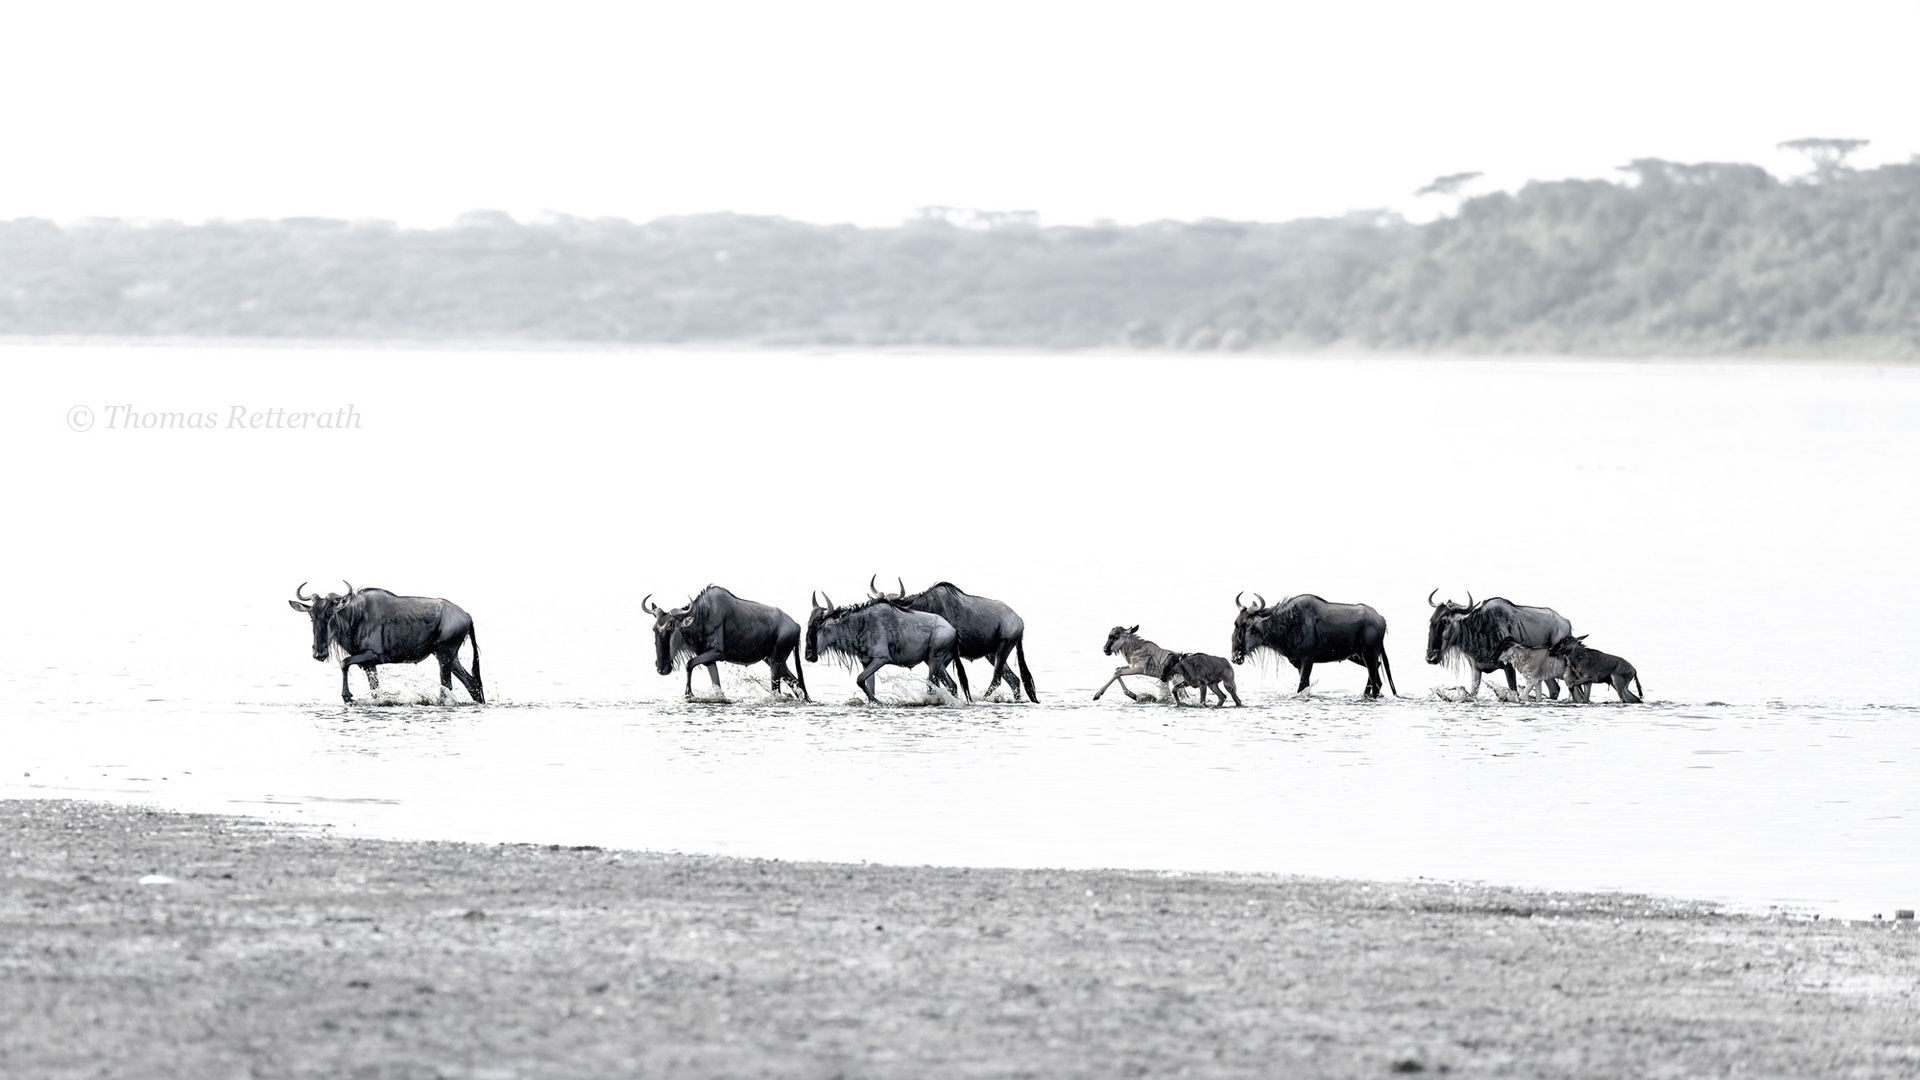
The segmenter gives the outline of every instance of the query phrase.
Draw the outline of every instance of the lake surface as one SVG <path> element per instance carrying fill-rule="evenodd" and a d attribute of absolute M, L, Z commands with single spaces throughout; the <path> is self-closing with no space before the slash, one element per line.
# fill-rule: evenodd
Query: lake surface
<path fill-rule="evenodd" d="M 271 818 L 367 835 L 619 846 L 798 859 L 1250 871 L 1636 890 L 1855 918 L 1920 905 L 1920 570 L 1920 369 L 1857 364 L 1062 355 L 98 345 L 4 344 L 8 606 L 0 631 L 0 797 L 87 797 Z M 711 581 L 804 618 L 811 589 L 854 601 L 873 573 L 918 588 L 944 578 L 1019 608 L 1042 703 L 942 703 L 918 676 L 890 669 L 871 708 L 838 666 L 808 666 L 811 705 L 768 698 L 763 669 L 727 672 L 723 700 L 681 701 L 682 675 L 656 676 L 645 593 L 678 601 Z M 1302 697 L 1290 669 L 1238 668 L 1243 709 L 1209 710 L 1091 695 L 1116 666 L 1099 648 L 1115 623 L 1177 649 L 1226 653 L 1236 591 L 1369 602 L 1385 615 L 1398 699 L 1363 701 L 1358 665 L 1320 666 Z M 1423 662 L 1428 592 L 1550 605 L 1640 669 L 1649 704 L 1443 700 L 1459 675 Z M 490 706 L 437 707 L 433 667 L 383 669 L 383 695 L 343 708 L 335 669 L 311 660 L 308 620 L 285 606 L 299 582 L 337 590 L 340 580 L 453 599 L 475 615 Z M 212 428 L 126 427 L 125 418 L 170 412 L 214 417 Z M 346 429 L 281 426 L 304 413 L 350 418 Z"/>

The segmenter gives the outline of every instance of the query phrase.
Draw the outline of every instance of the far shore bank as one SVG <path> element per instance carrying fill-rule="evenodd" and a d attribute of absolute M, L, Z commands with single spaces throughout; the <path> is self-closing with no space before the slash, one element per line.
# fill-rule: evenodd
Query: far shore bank
<path fill-rule="evenodd" d="M 597 1077 L 602 1076 L 1370 1076 L 1419 1072 L 1544 1077 L 1648 1075 L 1909 1076 L 1920 1070 L 1920 937 L 1912 922 L 1773 921 L 1645 897 L 1251 876 L 810 864 L 535 846 L 319 838 L 253 821 L 76 802 L 5 801 L 0 1071 L 11 1076 Z"/>

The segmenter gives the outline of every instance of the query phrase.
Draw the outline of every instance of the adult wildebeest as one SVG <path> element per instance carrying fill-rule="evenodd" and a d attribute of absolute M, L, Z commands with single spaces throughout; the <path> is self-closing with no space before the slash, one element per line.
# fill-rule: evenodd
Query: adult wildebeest
<path fill-rule="evenodd" d="M 887 598 L 874 599 L 849 607 L 834 607 L 830 598 L 818 593 L 812 598 L 812 609 L 806 631 L 806 661 L 818 662 L 823 653 L 836 657 L 850 666 L 861 665 L 855 680 L 871 702 L 878 702 L 873 685 L 877 671 L 886 664 L 908 667 L 925 662 L 928 666 L 930 682 L 961 694 L 946 668 L 956 661 L 958 635 L 954 627 L 942 616 L 908 609 Z"/>
<path fill-rule="evenodd" d="M 445 599 L 399 596 L 380 588 L 355 589 L 347 582 L 347 594 L 305 595 L 302 582 L 289 606 L 310 615 L 313 632 L 313 658 L 324 662 L 334 646 L 341 650 L 341 696 L 349 704 L 353 699 L 348 686 L 349 668 L 361 665 L 371 692 L 378 692 L 377 664 L 416 663 L 431 655 L 438 660 L 443 700 L 451 689 L 451 678 L 456 675 L 476 703 L 485 704 L 476 632 L 470 614 Z M 473 670 L 470 676 L 456 655 L 462 641 L 472 641 Z"/>
<path fill-rule="evenodd" d="M 705 665 L 715 688 L 720 687 L 719 661 L 747 665 L 765 661 L 770 669 L 770 689 L 778 695 L 783 681 L 798 688 L 804 700 L 809 700 L 802 672 L 789 671 L 786 663 L 791 657 L 799 670 L 800 626 L 778 607 L 738 598 L 725 588 L 710 584 L 680 609 L 663 609 L 650 603 L 650 593 L 641 607 L 655 617 L 656 666 L 660 676 L 670 675 L 676 662 L 685 659 L 687 678 L 685 697 L 692 700 L 693 670 Z"/>
<path fill-rule="evenodd" d="M 1206 707 L 1208 688 L 1218 697 L 1218 707 L 1224 707 L 1230 692 L 1237 708 L 1243 704 L 1238 697 L 1232 668 L 1224 658 L 1202 653 L 1177 654 L 1171 654 L 1165 668 L 1167 684 L 1175 702 L 1179 702 L 1179 691 L 1184 684 L 1199 688 L 1200 707 Z M 1227 693 L 1222 693 L 1221 687 L 1224 682 Z"/>
<path fill-rule="evenodd" d="M 1555 654 L 1566 659 L 1569 692 L 1598 683 L 1611 684 L 1622 703 L 1642 703 L 1644 694 L 1636 669 L 1623 658 L 1584 646 L 1585 635 L 1563 639 L 1552 648 Z M 1640 691 L 1637 695 L 1628 689 L 1630 684 Z"/>
<path fill-rule="evenodd" d="M 1432 601 L 1437 589 L 1428 597 L 1432 611 L 1426 655 L 1428 664 L 1464 664 L 1470 672 L 1470 694 L 1477 697 L 1483 674 L 1504 670 L 1510 690 L 1518 690 L 1515 670 L 1499 658 L 1507 638 L 1528 648 L 1547 648 L 1571 635 L 1571 623 L 1551 608 L 1522 606 L 1496 596 L 1475 604 L 1470 593 L 1467 606 L 1449 600 L 1438 604 Z M 1558 681 L 1548 677 L 1545 682 L 1550 697 L 1558 698 Z"/>
<path fill-rule="evenodd" d="M 1235 664 L 1245 663 L 1249 656 L 1265 648 L 1285 658 L 1300 674 L 1296 693 L 1306 691 L 1314 664 L 1350 661 L 1365 667 L 1368 675 L 1364 693 L 1368 697 L 1381 697 L 1381 673 L 1384 668 L 1388 688 L 1398 697 L 1384 647 L 1386 621 L 1376 610 L 1366 604 L 1336 604 L 1310 594 L 1295 595 L 1269 607 L 1257 592 L 1253 605 L 1241 604 L 1242 593 L 1234 598 L 1238 611 L 1232 636 L 1232 657 Z"/>
<path fill-rule="evenodd" d="M 1165 682 L 1168 659 L 1177 655 L 1138 635 L 1139 624 L 1129 628 L 1113 627 L 1102 651 L 1107 655 L 1120 654 L 1128 661 L 1127 665 L 1116 669 L 1112 677 L 1092 697 L 1097 701 L 1110 686 L 1117 682 L 1130 699 L 1137 700 L 1139 696 L 1125 686 L 1122 675 L 1145 675 Z"/>
<path fill-rule="evenodd" d="M 1568 667 L 1564 658 L 1554 654 L 1551 648 L 1528 648 L 1508 638 L 1499 658 L 1502 663 L 1511 667 L 1526 684 L 1523 697 L 1532 700 L 1539 699 L 1541 686 L 1549 679 L 1565 679 L 1568 675 Z"/>
<path fill-rule="evenodd" d="M 963 661 L 970 659 L 988 659 L 993 665 L 992 677 L 982 697 L 989 695 L 1004 679 L 1017 701 L 1024 686 L 1028 700 L 1037 703 L 1037 694 L 1024 655 L 1024 622 L 1013 609 L 1001 601 L 970 595 L 949 582 L 940 582 L 918 593 L 908 596 L 899 580 L 900 594 L 890 598 L 913 610 L 935 614 L 947 620 L 958 632 L 958 659 L 954 666 L 962 691 L 970 693 Z M 884 596 L 876 587 L 877 575 L 870 579 L 870 592 L 876 599 Z M 1009 656 L 1016 657 L 1020 673 L 1017 677 L 1008 668 Z"/>

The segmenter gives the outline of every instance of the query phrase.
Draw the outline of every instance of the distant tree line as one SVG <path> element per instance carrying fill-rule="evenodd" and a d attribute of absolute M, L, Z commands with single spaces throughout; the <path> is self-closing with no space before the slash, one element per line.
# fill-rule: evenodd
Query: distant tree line
<path fill-rule="evenodd" d="M 1622 181 L 1547 181 L 1464 201 L 1456 214 L 1420 227 L 1383 212 L 1270 224 L 1215 222 L 1041 228 L 1029 214 L 962 214 L 941 207 L 896 228 L 823 226 L 729 213 L 632 222 L 565 218 L 532 225 L 483 211 L 442 230 L 312 219 L 183 225 L 92 222 L 63 227 L 33 219 L 0 223 L 0 334 L 153 335 L 468 340 L 472 339 L 1214 349 L 1352 347 L 1462 351 L 1920 353 L 1920 164 L 1821 169 L 1805 181 L 1783 182 L 1752 165 L 1634 161 Z"/>

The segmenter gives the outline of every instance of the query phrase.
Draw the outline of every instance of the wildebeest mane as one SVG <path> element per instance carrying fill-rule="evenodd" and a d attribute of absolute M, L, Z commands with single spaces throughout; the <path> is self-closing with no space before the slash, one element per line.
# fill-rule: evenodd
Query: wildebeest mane
<path fill-rule="evenodd" d="M 1467 662 L 1496 662 L 1507 639 L 1520 640 L 1524 631 L 1515 616 L 1512 602 L 1500 597 L 1492 597 L 1483 601 L 1464 617 L 1453 620 L 1453 641 L 1443 649 L 1443 659 L 1452 667 Z"/>
<path fill-rule="evenodd" d="M 859 654 L 863 644 L 861 638 L 868 629 L 862 624 L 860 633 L 832 642 L 816 639 L 816 646 L 823 660 L 833 663 L 851 672 L 859 672 L 867 661 Z M 862 614 L 881 605 L 889 606 L 898 611 L 910 610 L 901 598 L 883 596 L 872 598 L 852 605 L 830 609 L 823 618 L 820 638 L 825 639 L 825 631 L 831 627 L 844 633 L 843 620 L 851 616 Z"/>

